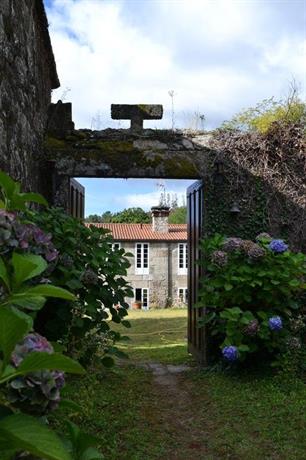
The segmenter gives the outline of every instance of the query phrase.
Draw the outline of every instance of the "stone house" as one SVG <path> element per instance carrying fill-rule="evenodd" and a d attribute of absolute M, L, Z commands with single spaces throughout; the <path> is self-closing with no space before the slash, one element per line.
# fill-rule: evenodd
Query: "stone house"
<path fill-rule="evenodd" d="M 130 259 L 131 265 L 128 270 L 127 279 L 134 290 L 134 298 L 126 299 L 130 306 L 135 303 L 140 302 L 143 309 L 148 309 L 152 307 L 164 307 L 168 305 L 178 305 L 182 306 L 187 303 L 187 224 L 169 224 L 168 219 L 170 211 L 169 207 L 153 207 L 152 212 L 152 224 L 120 223 L 104 223 L 90 224 L 110 230 L 114 239 L 113 248 L 121 248 L 134 255 Z"/>

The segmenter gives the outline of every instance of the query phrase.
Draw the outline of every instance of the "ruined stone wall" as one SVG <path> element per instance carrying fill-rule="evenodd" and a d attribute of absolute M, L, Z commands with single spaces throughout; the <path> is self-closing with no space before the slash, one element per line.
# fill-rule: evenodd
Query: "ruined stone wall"
<path fill-rule="evenodd" d="M 51 89 L 59 86 L 48 31 L 48 27 L 42 0 L 0 0 L 0 168 L 4 170 L 22 182 L 23 189 L 44 192 L 43 166 L 39 165 L 39 160 L 42 156 L 42 143 L 47 121 L 47 112 L 51 96 Z"/>

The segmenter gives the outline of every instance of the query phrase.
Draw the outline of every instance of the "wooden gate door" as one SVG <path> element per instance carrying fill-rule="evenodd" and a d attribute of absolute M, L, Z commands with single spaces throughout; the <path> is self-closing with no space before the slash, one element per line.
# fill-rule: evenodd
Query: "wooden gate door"
<path fill-rule="evenodd" d="M 201 275 L 201 268 L 197 262 L 200 258 L 199 241 L 202 235 L 204 213 L 203 198 L 204 188 L 203 181 L 198 181 L 187 189 L 188 237 L 188 350 L 201 365 L 207 366 L 207 353 L 205 327 L 198 328 L 197 324 L 199 319 L 204 313 L 203 309 L 193 308 L 198 299 L 199 280 Z"/>

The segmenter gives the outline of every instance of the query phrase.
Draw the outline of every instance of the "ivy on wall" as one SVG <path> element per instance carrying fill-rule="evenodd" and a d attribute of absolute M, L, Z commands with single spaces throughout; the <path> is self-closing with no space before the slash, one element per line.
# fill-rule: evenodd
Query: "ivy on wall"
<path fill-rule="evenodd" d="M 234 131 L 216 131 L 212 143 L 218 154 L 208 156 L 207 176 L 205 182 L 204 198 L 205 202 L 204 234 L 208 236 L 219 233 L 229 236 L 237 235 L 243 238 L 251 239 L 259 232 L 271 231 L 275 236 L 288 240 L 293 248 L 306 251 L 306 205 L 304 172 L 306 168 L 305 133 L 302 125 L 288 125 L 280 123 L 274 123 L 268 133 L 246 133 Z M 237 205 L 241 212 L 235 214 L 231 212 L 233 205 Z M 223 170 L 215 174 L 216 165 Z"/>

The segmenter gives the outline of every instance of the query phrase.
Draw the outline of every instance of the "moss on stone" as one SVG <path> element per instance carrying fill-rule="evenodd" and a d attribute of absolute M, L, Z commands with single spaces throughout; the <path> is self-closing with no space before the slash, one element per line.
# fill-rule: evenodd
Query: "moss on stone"
<path fill-rule="evenodd" d="M 67 143 L 64 139 L 58 139 L 50 135 L 48 135 L 45 139 L 45 147 L 47 147 L 47 149 L 51 149 L 53 150 L 60 149 L 60 150 L 68 148 Z"/>
<path fill-rule="evenodd" d="M 88 148 L 95 148 L 103 152 L 112 153 L 110 152 L 119 153 L 125 153 L 134 151 L 133 142 L 131 141 L 109 140 L 108 141 L 102 140 L 98 140 L 96 141 L 87 143 Z"/>
<path fill-rule="evenodd" d="M 179 158 L 181 159 L 173 158 L 169 158 L 164 160 L 163 159 L 165 170 L 165 174 L 177 178 L 199 178 L 200 176 L 199 172 L 191 160 L 187 158 Z"/>

